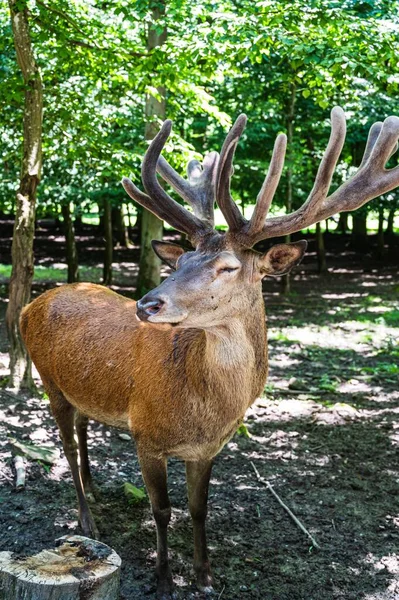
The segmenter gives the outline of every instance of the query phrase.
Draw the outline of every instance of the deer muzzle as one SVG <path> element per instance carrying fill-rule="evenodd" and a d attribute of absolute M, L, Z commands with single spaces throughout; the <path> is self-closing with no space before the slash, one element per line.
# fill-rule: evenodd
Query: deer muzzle
<path fill-rule="evenodd" d="M 158 314 L 162 309 L 164 305 L 164 301 L 160 298 L 156 298 L 152 299 L 147 297 L 147 295 L 137 302 L 137 315 L 140 320 L 144 321 L 148 321 L 150 317 Z"/>
<path fill-rule="evenodd" d="M 187 316 L 187 311 L 178 308 L 170 298 L 150 292 L 137 302 L 136 309 L 137 316 L 140 320 L 155 323 L 165 323 L 176 324 L 182 322 Z"/>

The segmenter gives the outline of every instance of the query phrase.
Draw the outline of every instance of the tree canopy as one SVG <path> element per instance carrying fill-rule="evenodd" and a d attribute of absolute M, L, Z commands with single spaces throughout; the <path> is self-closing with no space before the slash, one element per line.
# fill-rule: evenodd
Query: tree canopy
<path fill-rule="evenodd" d="M 157 96 L 159 85 L 166 89 L 166 114 L 175 121 L 174 132 L 167 149 L 173 165 L 182 168 L 189 156 L 220 147 L 226 128 L 241 111 L 249 114 L 249 124 L 238 154 L 233 193 L 247 204 L 254 202 L 266 168 L 275 135 L 287 128 L 290 98 L 294 96 L 293 139 L 287 162 L 292 162 L 294 177 L 294 203 L 300 202 L 311 187 L 314 174 L 313 164 L 324 149 L 329 133 L 329 110 L 335 104 L 342 105 L 350 118 L 348 136 L 337 179 L 347 177 L 366 138 L 368 128 L 374 121 L 399 112 L 397 52 L 399 29 L 398 2 L 372 2 L 321 0 L 312 1 L 296 0 L 288 5 L 282 1 L 199 2 L 194 5 L 184 0 L 166 2 L 164 15 L 156 23 L 152 21 L 151 2 L 112 0 L 108 3 L 58 0 L 51 3 L 20 0 L 19 4 L 28 6 L 33 47 L 42 76 L 44 91 L 43 152 L 43 173 L 38 195 L 38 214 L 58 214 L 62 203 L 72 201 L 79 210 L 86 210 L 106 194 L 115 205 L 126 199 L 120 185 L 120 176 L 132 174 L 137 181 L 140 161 L 144 150 L 145 94 Z M 19 168 L 23 110 L 23 83 L 16 64 L 8 9 L 4 4 L 0 10 L 2 86 L 0 92 L 3 176 L 0 182 L 0 206 L 5 210 L 11 209 Z M 168 36 L 163 46 L 147 49 L 147 27 L 167 28 Z M 275 202 L 284 204 L 284 180 Z"/>

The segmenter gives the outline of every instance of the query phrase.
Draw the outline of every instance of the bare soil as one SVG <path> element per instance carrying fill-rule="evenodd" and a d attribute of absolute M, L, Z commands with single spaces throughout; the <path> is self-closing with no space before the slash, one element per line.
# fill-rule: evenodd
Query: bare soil
<path fill-rule="evenodd" d="M 395 257 L 378 264 L 372 255 L 352 252 L 344 238 L 328 239 L 330 274 L 321 278 L 316 272 L 316 259 L 312 250 L 293 276 L 293 293 L 285 298 L 279 295 L 279 281 L 269 280 L 264 285 L 270 332 L 270 376 L 265 392 L 248 413 L 246 423 L 250 437 L 237 434 L 215 460 L 210 491 L 208 525 L 210 552 L 214 571 L 216 597 L 225 600 L 393 600 L 399 598 L 399 394 L 398 390 L 399 286 Z M 28 461 L 26 489 L 16 493 L 10 438 L 33 444 L 61 447 L 56 426 L 50 414 L 48 402 L 42 395 L 15 397 L 7 388 L 7 344 L 3 322 L 7 285 L 3 282 L 0 303 L 0 441 L 0 549 L 30 554 L 52 546 L 56 537 L 79 532 L 75 495 L 67 464 L 61 450 L 61 458 L 51 469 L 39 461 Z M 155 529 L 147 499 L 131 505 L 122 489 L 126 481 L 142 489 L 143 485 L 133 442 L 119 438 L 119 431 L 92 422 L 90 430 L 90 453 L 99 496 L 93 508 L 102 540 L 118 552 L 123 562 L 121 600 L 154 599 Z M 191 525 L 186 502 L 183 463 L 171 460 L 169 484 L 173 513 L 170 531 L 170 554 L 178 600 L 203 598 L 193 585 Z M 137 249 L 119 251 L 116 288 L 123 293 L 134 294 L 134 277 Z M 316 539 L 321 548 L 317 550 L 255 475 L 251 461 Z M 62 259 L 48 231 L 37 251 L 38 260 L 49 265 Z M 55 284 L 49 281 L 34 284 L 34 296 Z M 87 249 L 83 262 L 96 265 L 102 255 L 93 257 Z M 81 249 L 91 245 L 89 234 Z M 9 252 L 3 243 L 3 257 Z"/>

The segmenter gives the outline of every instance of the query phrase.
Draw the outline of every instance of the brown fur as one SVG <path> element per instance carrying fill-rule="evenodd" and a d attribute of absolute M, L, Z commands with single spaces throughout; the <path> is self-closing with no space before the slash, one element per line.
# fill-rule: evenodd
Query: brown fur
<path fill-rule="evenodd" d="M 152 454 L 179 457 L 183 459 L 211 458 L 234 432 L 248 407 L 261 392 L 267 373 L 266 334 L 261 296 L 258 303 L 258 311 L 240 331 L 226 326 L 207 331 L 203 329 L 173 327 L 167 324 L 152 324 L 138 321 L 134 302 L 98 285 L 83 283 L 63 286 L 46 292 L 22 311 L 21 330 L 30 355 L 39 372 L 50 397 L 53 387 L 58 388 L 72 405 L 89 417 L 109 425 L 130 428 L 138 443 Z"/>

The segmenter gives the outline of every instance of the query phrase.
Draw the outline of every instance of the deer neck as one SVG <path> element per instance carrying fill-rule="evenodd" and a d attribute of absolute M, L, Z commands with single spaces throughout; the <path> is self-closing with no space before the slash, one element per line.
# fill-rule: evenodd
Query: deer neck
<path fill-rule="evenodd" d="M 241 367 L 247 368 L 251 365 L 259 362 L 258 355 L 265 356 L 267 351 L 265 315 L 264 305 L 261 290 L 252 290 L 245 299 L 240 298 L 240 306 L 225 318 L 223 322 L 206 329 L 207 343 L 206 354 L 209 363 L 219 367 L 235 369 Z"/>

